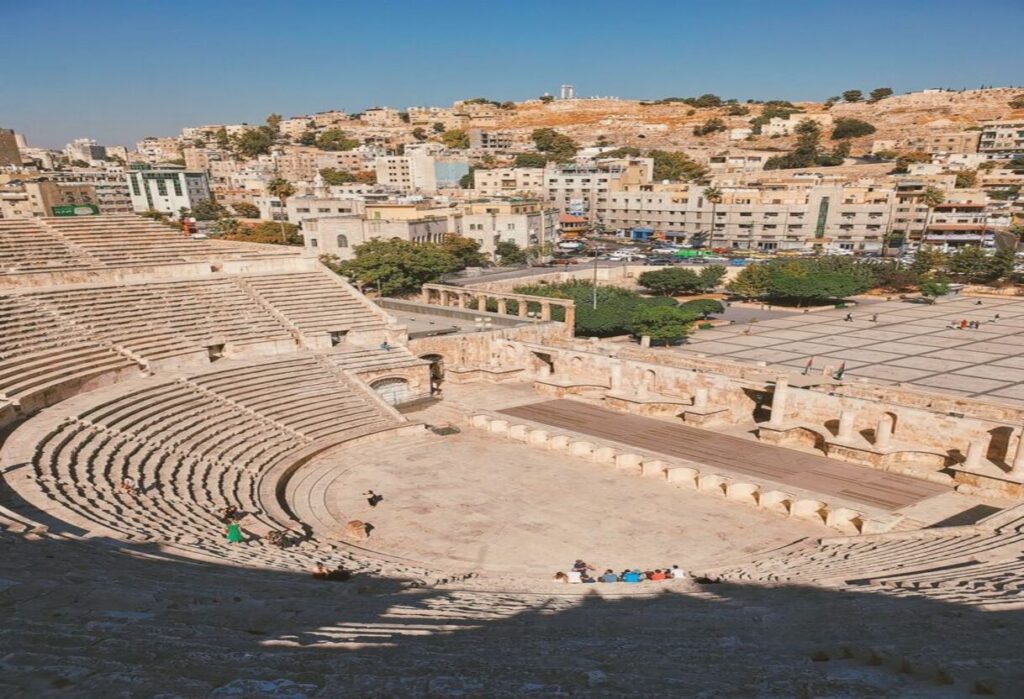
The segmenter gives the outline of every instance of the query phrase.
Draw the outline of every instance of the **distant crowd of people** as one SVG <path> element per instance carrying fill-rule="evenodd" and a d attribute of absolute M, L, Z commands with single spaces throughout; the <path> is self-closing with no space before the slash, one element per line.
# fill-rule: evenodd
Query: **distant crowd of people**
<path fill-rule="evenodd" d="M 569 572 L 557 572 L 554 580 L 566 583 L 639 583 L 647 581 L 663 581 L 673 579 L 688 579 L 688 574 L 677 565 L 665 568 L 643 571 L 639 569 L 626 569 L 617 574 L 613 569 L 606 569 L 603 574 L 597 575 L 596 569 L 578 558 Z"/>
<path fill-rule="evenodd" d="M 980 329 L 981 321 L 973 320 L 969 321 L 965 319 L 962 319 L 958 322 L 954 321 L 948 326 L 952 329 Z M 996 313 L 993 318 L 988 321 L 990 323 L 994 323 L 998 321 L 1000 317 L 1000 314 Z"/>

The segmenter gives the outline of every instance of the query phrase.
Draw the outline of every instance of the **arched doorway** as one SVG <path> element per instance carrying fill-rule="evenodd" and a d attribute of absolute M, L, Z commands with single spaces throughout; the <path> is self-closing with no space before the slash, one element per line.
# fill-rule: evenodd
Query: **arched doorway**
<path fill-rule="evenodd" d="M 442 355 L 436 354 L 425 354 L 419 358 L 430 362 L 430 393 L 433 395 L 440 392 L 444 377 L 444 359 Z"/>
<path fill-rule="evenodd" d="M 410 391 L 408 381 L 401 378 L 389 378 L 376 381 L 371 384 L 371 388 L 375 391 L 380 398 L 390 405 L 399 405 L 409 400 L 410 396 Z"/>

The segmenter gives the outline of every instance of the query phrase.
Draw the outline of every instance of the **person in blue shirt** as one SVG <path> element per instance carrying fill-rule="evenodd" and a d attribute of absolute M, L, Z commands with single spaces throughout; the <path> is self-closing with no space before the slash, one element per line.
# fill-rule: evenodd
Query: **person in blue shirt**
<path fill-rule="evenodd" d="M 600 576 L 599 581 L 602 583 L 612 583 L 619 582 L 619 578 L 611 569 L 607 569 L 604 574 Z"/>
<path fill-rule="evenodd" d="M 623 573 L 621 578 L 623 582 L 630 583 L 640 583 L 643 579 L 643 575 L 640 571 L 636 570 L 632 570 L 630 571 L 626 571 Z"/>

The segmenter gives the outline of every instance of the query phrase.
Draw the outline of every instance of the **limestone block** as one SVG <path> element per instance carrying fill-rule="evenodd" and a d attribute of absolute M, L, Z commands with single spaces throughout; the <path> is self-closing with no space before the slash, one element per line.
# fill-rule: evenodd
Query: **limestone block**
<path fill-rule="evenodd" d="M 548 440 L 548 448 L 554 451 L 568 451 L 570 442 L 572 441 L 570 437 L 565 435 L 555 435 Z"/>
<path fill-rule="evenodd" d="M 515 441 L 526 442 L 530 429 L 528 425 L 517 424 L 519 425 L 514 425 L 509 428 L 508 433 L 509 438 Z"/>
<path fill-rule="evenodd" d="M 726 490 L 726 498 L 730 500 L 746 503 L 757 506 L 760 488 L 756 483 L 736 482 L 727 485 Z"/>
<path fill-rule="evenodd" d="M 550 434 L 547 430 L 539 429 L 533 429 L 528 432 L 526 441 L 531 445 L 542 446 L 546 446 L 550 438 Z"/>
<path fill-rule="evenodd" d="M 472 415 L 471 421 L 471 425 L 475 427 L 482 428 L 488 428 L 491 420 L 490 416 L 482 414 Z"/>
<path fill-rule="evenodd" d="M 852 534 L 860 533 L 863 526 L 864 519 L 862 514 L 854 510 L 842 507 L 834 509 L 829 509 L 826 518 L 826 525 L 845 533 Z"/>
<path fill-rule="evenodd" d="M 874 534 L 892 531 L 903 519 L 903 515 L 875 515 L 869 519 L 865 519 L 862 523 L 860 533 L 865 534 Z"/>
<path fill-rule="evenodd" d="M 615 464 L 616 468 L 634 471 L 640 470 L 641 466 L 642 458 L 639 454 L 626 453 L 616 455 Z"/>
<path fill-rule="evenodd" d="M 662 477 L 669 465 L 665 461 L 652 459 L 650 460 L 644 460 L 640 465 L 640 471 L 643 476 L 651 476 Z"/>
<path fill-rule="evenodd" d="M 717 474 L 702 474 L 698 480 L 698 490 L 702 492 L 707 492 L 724 497 L 730 480 L 727 478 Z"/>
<path fill-rule="evenodd" d="M 826 504 L 823 502 L 811 499 L 800 499 L 792 503 L 790 513 L 792 517 L 823 523 L 826 521 L 828 510 Z"/>
<path fill-rule="evenodd" d="M 774 490 L 762 492 L 758 500 L 758 505 L 763 509 L 785 515 L 789 515 L 793 500 L 793 496 L 782 491 Z"/>
<path fill-rule="evenodd" d="M 598 463 L 606 463 L 608 464 L 615 463 L 618 455 L 618 451 L 611 447 L 598 447 L 593 452 L 593 460 Z"/>
<path fill-rule="evenodd" d="M 509 426 L 507 420 L 495 419 L 490 422 L 487 429 L 492 433 L 499 434 L 503 436 L 507 436 Z"/>
<path fill-rule="evenodd" d="M 696 489 L 700 472 L 696 469 L 689 467 L 669 467 L 665 472 L 667 481 L 676 485 L 689 489 Z"/>
<path fill-rule="evenodd" d="M 592 443 L 585 441 L 574 441 L 569 444 L 569 451 L 571 455 L 584 458 L 590 458 L 594 450 L 594 446 Z"/>

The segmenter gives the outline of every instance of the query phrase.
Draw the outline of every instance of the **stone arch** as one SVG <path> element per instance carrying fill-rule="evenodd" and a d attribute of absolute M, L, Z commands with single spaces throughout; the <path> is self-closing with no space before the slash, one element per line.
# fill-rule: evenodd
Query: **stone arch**
<path fill-rule="evenodd" d="M 653 390 L 655 388 L 657 381 L 657 373 L 652 369 L 648 369 L 643 372 L 642 379 L 642 383 L 643 387 L 649 390 Z"/>
<path fill-rule="evenodd" d="M 401 377 L 389 377 L 373 381 L 370 386 L 380 398 L 390 405 L 398 405 L 411 399 L 411 392 L 408 380 Z"/>
<path fill-rule="evenodd" d="M 336 243 L 338 248 L 348 248 L 349 245 L 347 236 L 343 234 L 338 234 L 336 238 Z"/>
<path fill-rule="evenodd" d="M 439 392 L 444 379 L 445 369 L 445 361 L 443 355 L 434 353 L 421 355 L 419 358 L 430 362 L 430 391 L 432 395 Z"/>

